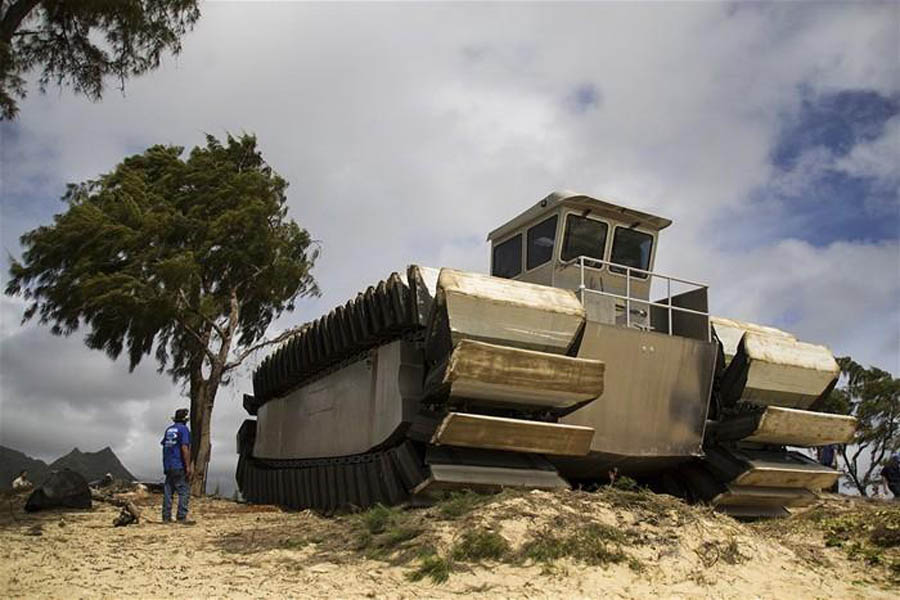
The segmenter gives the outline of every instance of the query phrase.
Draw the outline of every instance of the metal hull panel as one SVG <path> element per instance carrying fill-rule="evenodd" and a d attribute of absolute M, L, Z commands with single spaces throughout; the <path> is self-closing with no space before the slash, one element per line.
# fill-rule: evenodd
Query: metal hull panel
<path fill-rule="evenodd" d="M 577 357 L 600 360 L 605 363 L 604 390 L 602 397 L 560 419 L 562 423 L 595 428 L 591 451 L 633 457 L 673 457 L 700 456 L 717 347 L 713 343 L 597 323 L 588 321 Z"/>
<path fill-rule="evenodd" d="M 421 394 L 422 364 L 420 353 L 408 342 L 396 341 L 371 351 L 369 356 L 296 390 L 287 396 L 270 400 L 258 409 L 258 432 L 253 452 L 254 457 L 268 459 L 293 459 L 325 457 L 363 453 L 389 440 L 410 417 Z"/>

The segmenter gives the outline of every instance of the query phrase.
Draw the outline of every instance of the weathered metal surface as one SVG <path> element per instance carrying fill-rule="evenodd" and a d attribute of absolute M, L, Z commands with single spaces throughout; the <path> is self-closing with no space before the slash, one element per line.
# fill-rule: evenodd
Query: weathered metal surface
<path fill-rule="evenodd" d="M 727 365 L 736 354 L 739 343 L 745 332 L 750 331 L 764 335 L 796 340 L 795 336 L 789 333 L 773 327 L 723 317 L 711 316 L 709 321 L 722 343 Z"/>
<path fill-rule="evenodd" d="M 592 443 L 592 451 L 634 457 L 673 456 L 700 456 L 709 397 L 711 390 L 716 349 L 713 343 L 596 323 L 588 321 L 577 357 L 601 360 L 605 365 L 603 397 L 559 419 L 561 423 L 594 427 L 595 433 Z"/>
<path fill-rule="evenodd" d="M 421 327 L 426 327 L 429 319 L 437 289 L 437 280 L 441 269 L 432 268 L 415 265 L 410 265 L 407 270 L 407 278 L 411 293 L 416 319 Z"/>
<path fill-rule="evenodd" d="M 584 309 L 573 291 L 442 268 L 438 281 L 438 293 L 427 335 L 428 357 L 438 361 L 461 340 L 470 339 L 540 351 L 563 354 L 568 350 L 584 320 Z"/>
<path fill-rule="evenodd" d="M 752 461 L 750 469 L 733 481 L 739 485 L 752 486 L 789 487 L 813 489 L 821 489 L 829 487 L 838 479 L 839 473 L 832 469 L 815 465 L 786 465 L 774 462 L 762 461 Z"/>
<path fill-rule="evenodd" d="M 451 397 L 478 400 L 483 404 L 565 408 L 594 399 L 603 393 L 604 365 L 599 361 L 539 352 L 462 339 L 455 347 L 446 363 L 442 363 L 430 377 L 426 387 L 447 390 Z"/>
<path fill-rule="evenodd" d="M 362 453 L 386 441 L 397 432 L 402 423 L 410 420 L 421 393 L 422 369 L 421 355 L 410 342 L 396 341 L 371 351 L 368 357 L 300 388 L 284 397 L 271 400 L 258 408 L 258 433 L 253 455 L 260 458 L 285 459 L 325 457 Z"/>
<path fill-rule="evenodd" d="M 738 345 L 736 353 L 723 377 L 722 386 L 723 396 L 728 404 L 739 400 L 765 405 L 804 409 L 811 406 L 839 375 L 840 370 L 831 352 L 824 346 L 805 343 L 785 336 L 776 336 L 746 331 Z"/>
<path fill-rule="evenodd" d="M 588 453 L 594 429 L 585 427 L 482 415 L 453 412 L 446 416 L 432 437 L 431 443 L 436 444 L 521 452 L 527 452 L 556 455 L 584 455 Z"/>
<path fill-rule="evenodd" d="M 735 449 L 729 450 L 719 447 L 708 449 L 705 459 L 711 468 L 730 484 L 744 486 L 765 487 L 821 489 L 831 486 L 840 475 L 838 471 L 821 465 L 803 455 L 796 452 L 779 452 L 744 449 Z"/>
<path fill-rule="evenodd" d="M 817 499 L 816 494 L 804 488 L 759 487 L 755 486 L 728 485 L 726 491 L 716 496 L 713 500 L 713 504 L 717 506 L 774 507 L 802 507 L 814 503 Z"/>
<path fill-rule="evenodd" d="M 536 489 L 564 489 L 569 487 L 568 483 L 554 471 L 469 465 L 465 464 L 430 464 L 430 476 L 413 490 L 417 494 L 426 494 L 436 491 L 452 489 L 468 489 L 482 491 L 492 491 L 508 487 L 524 487 Z"/>
<path fill-rule="evenodd" d="M 770 406 L 757 414 L 739 417 L 730 421 L 723 422 L 720 428 L 723 434 L 722 439 L 740 439 L 750 442 L 807 447 L 821 446 L 829 444 L 841 444 L 849 442 L 856 430 L 857 422 L 854 417 Z"/>

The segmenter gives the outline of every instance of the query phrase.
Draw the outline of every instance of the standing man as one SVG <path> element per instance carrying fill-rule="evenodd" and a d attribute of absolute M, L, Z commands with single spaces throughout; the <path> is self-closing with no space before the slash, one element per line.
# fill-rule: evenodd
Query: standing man
<path fill-rule="evenodd" d="M 837 469 L 836 452 L 836 444 L 828 444 L 817 449 L 819 463 L 830 468 Z M 840 480 L 839 477 L 832 486 L 827 490 L 832 493 L 839 493 L 839 488 Z"/>
<path fill-rule="evenodd" d="M 881 470 L 881 475 L 884 481 L 885 485 L 891 492 L 894 496 L 894 501 L 900 501 L 900 453 L 895 453 L 888 461 Z"/>
<path fill-rule="evenodd" d="M 173 424 L 167 428 L 161 441 L 163 448 L 163 467 L 165 475 L 164 496 L 162 511 L 162 523 L 171 523 L 172 496 L 174 490 L 178 495 L 177 522 L 184 524 L 188 524 L 187 517 L 190 493 L 189 481 L 192 476 L 192 472 L 190 448 L 190 432 L 185 424 L 188 418 L 188 409 L 177 409 L 173 418 Z"/>

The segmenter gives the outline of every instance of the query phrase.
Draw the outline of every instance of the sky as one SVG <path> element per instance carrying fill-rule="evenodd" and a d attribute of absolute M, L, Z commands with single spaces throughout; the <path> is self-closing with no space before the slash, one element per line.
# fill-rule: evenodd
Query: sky
<path fill-rule="evenodd" d="M 184 38 L 182 55 L 165 58 L 160 70 L 129 81 L 123 95 L 112 85 L 98 104 L 53 86 L 42 96 L 33 85 L 16 122 L 0 122 L 0 229 L 4 258 L 0 284 L 8 278 L 9 256 L 20 257 L 19 235 L 52 220 L 68 182 L 84 181 L 112 169 L 121 159 L 155 144 L 202 145 L 205 134 L 255 133 L 267 162 L 289 181 L 289 215 L 312 233 L 323 251 L 313 272 L 324 294 L 304 301 L 274 325 L 272 332 L 311 320 L 408 263 L 487 271 L 489 251 L 485 234 L 556 189 L 572 189 L 673 219 L 658 244 L 657 270 L 710 284 L 712 313 L 779 327 L 859 361 L 900 375 L 900 3 L 703 3 L 453 4 L 204 4 L 198 26 Z M 145 478 L 160 478 L 158 438 L 175 408 L 188 405 L 181 387 L 159 373 L 149 358 L 134 371 L 83 345 L 81 332 L 61 339 L 35 323 L 21 325 L 22 299 L 0 298 L 0 443 L 49 461 L 76 446 L 88 452 L 110 445 L 131 471 Z M 239 399 L 250 390 L 251 363 L 216 398 L 210 485 L 232 490 L 236 430 L 245 417 Z"/>

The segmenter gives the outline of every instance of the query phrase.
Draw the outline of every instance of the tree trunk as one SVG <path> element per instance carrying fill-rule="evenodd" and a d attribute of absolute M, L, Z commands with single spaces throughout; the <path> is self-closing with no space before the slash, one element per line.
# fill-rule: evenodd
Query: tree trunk
<path fill-rule="evenodd" d="M 193 477 L 191 483 L 192 496 L 205 496 L 209 462 L 211 455 L 211 419 L 214 402 L 214 396 L 218 386 L 205 379 L 197 387 L 196 396 L 192 398 L 191 420 L 192 424 L 192 443 L 191 447 L 193 470 Z"/>

